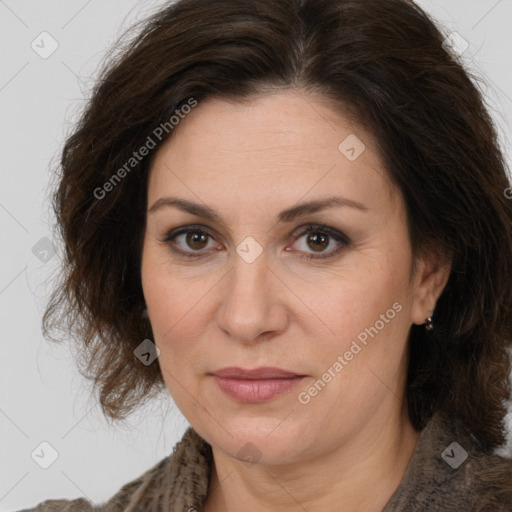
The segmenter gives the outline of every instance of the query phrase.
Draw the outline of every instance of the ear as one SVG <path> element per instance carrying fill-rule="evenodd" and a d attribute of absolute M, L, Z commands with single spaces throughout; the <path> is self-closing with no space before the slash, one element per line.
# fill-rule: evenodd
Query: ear
<path fill-rule="evenodd" d="M 413 296 L 411 314 L 411 319 L 414 324 L 421 325 L 425 323 L 427 317 L 431 315 L 435 309 L 437 301 L 444 289 L 449 278 L 452 266 L 452 258 L 441 253 L 440 251 L 431 250 L 417 259 L 417 266 L 412 278 Z"/>

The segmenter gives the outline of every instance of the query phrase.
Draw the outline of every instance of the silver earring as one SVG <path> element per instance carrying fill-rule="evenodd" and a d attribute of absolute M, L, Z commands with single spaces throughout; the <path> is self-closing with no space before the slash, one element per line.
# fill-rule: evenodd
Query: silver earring
<path fill-rule="evenodd" d="M 431 331 L 435 328 L 434 327 L 432 319 L 432 316 L 428 316 L 425 322 L 425 329 L 429 331 Z"/>

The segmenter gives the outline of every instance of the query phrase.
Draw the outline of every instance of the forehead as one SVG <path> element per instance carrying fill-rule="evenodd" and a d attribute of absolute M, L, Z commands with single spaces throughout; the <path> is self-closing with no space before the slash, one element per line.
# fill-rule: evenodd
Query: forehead
<path fill-rule="evenodd" d="M 220 194 L 225 198 L 249 198 L 261 204 L 272 199 L 274 195 L 297 201 L 307 193 L 309 200 L 336 191 L 357 201 L 369 197 L 378 202 L 392 201 L 397 192 L 391 189 L 383 165 L 374 148 L 374 143 L 367 132 L 334 109 L 326 100 L 310 94 L 286 90 L 257 96 L 242 102 L 211 97 L 199 103 L 174 129 L 171 137 L 158 151 L 152 165 L 148 193 L 151 200 L 157 199 L 160 192 L 176 187 L 189 196 L 194 194 L 202 199 Z"/>

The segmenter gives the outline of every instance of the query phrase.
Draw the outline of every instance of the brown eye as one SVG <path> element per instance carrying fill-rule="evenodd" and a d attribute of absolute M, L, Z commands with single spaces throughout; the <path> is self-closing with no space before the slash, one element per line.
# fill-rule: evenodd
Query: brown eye
<path fill-rule="evenodd" d="M 335 256 L 351 244 L 351 240 L 347 236 L 340 232 L 326 226 L 316 225 L 309 225 L 306 230 L 296 237 L 296 243 L 304 237 L 302 244 L 303 247 L 299 248 L 300 257 L 305 260 L 314 259 L 323 259 L 330 258 Z M 208 242 L 214 240 L 212 235 L 200 227 L 189 226 L 180 228 L 170 232 L 163 241 L 168 244 L 174 253 L 190 258 L 196 258 L 209 255 Z M 332 246 L 331 250 L 325 250 Z"/>
<path fill-rule="evenodd" d="M 191 248 L 197 250 L 205 249 L 204 248 L 207 243 L 209 235 L 203 232 L 195 231 L 191 231 L 186 234 L 186 244 Z"/>
<path fill-rule="evenodd" d="M 208 248 L 208 242 L 213 241 L 213 237 L 207 232 L 205 230 L 198 227 L 191 226 L 189 227 L 180 228 L 167 234 L 163 241 L 168 244 L 173 252 L 183 256 L 193 258 L 205 256 L 209 253 Z"/>
<path fill-rule="evenodd" d="M 306 242 L 310 248 L 311 248 L 315 251 L 323 251 L 329 244 L 329 237 L 321 233 L 313 232 L 307 236 Z"/>
<path fill-rule="evenodd" d="M 316 259 L 324 259 L 333 257 L 337 255 L 351 244 L 351 240 L 344 234 L 330 227 L 318 225 L 308 225 L 304 231 L 297 236 L 296 241 L 300 253 L 302 253 L 300 257 L 305 260 Z M 332 246 L 331 251 L 326 249 Z M 304 241 L 300 240 L 304 237 Z"/>

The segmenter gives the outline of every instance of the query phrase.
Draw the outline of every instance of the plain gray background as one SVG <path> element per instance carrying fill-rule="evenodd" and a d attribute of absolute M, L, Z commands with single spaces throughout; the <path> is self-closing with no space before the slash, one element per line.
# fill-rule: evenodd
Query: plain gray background
<path fill-rule="evenodd" d="M 40 329 L 41 316 L 53 275 L 58 268 L 61 248 L 55 246 L 56 254 L 52 252 L 49 206 L 47 199 L 51 159 L 56 159 L 66 134 L 83 104 L 100 60 L 122 30 L 167 2 L 152 0 L 48 0 L 44 1 L 0 0 L 0 33 L 1 55 L 0 78 L 0 227 L 2 235 L 0 275 L 0 319 L 3 354 L 0 364 L 0 512 L 18 510 L 48 499 L 85 497 L 97 504 L 107 500 L 122 486 L 168 455 L 188 424 L 167 395 L 134 414 L 126 428 L 110 427 L 89 394 L 87 384 L 77 372 L 67 343 L 56 345 L 43 339 Z M 469 46 L 461 56 L 467 68 L 486 79 L 485 94 L 500 132 L 502 144 L 510 167 L 510 151 L 512 108 L 512 63 L 511 0 L 424 0 L 419 3 L 443 25 L 446 34 L 457 31 Z M 48 469 L 42 469 L 30 455 L 43 442 L 49 442 L 59 456 Z M 45 55 L 56 43 L 59 47 L 49 56 Z"/>

